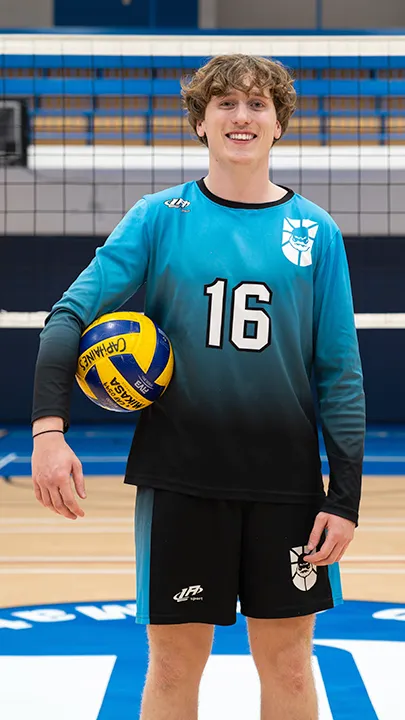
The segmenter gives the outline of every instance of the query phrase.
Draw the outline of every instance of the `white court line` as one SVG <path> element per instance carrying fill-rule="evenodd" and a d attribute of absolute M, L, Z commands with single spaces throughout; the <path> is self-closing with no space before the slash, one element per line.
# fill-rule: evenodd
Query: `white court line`
<path fill-rule="evenodd" d="M 0 568 L 0 575 L 82 575 L 134 575 L 135 569 L 119 569 L 115 568 L 107 569 L 85 568 L 66 568 L 62 569 L 44 568 L 40 568 L 36 569 L 32 568 L 14 568 L 8 569 Z"/>
<path fill-rule="evenodd" d="M 49 527 L 37 528 L 33 527 L 19 526 L 8 528 L 0 528 L 0 534 L 65 534 L 69 533 L 84 534 L 126 534 L 131 532 L 131 528 L 119 527 L 106 527 L 102 526 L 98 527 L 84 527 L 77 525 L 77 521 L 70 521 L 73 523 L 68 526 L 63 524 L 59 527 Z"/>
<path fill-rule="evenodd" d="M 48 518 L 32 516 L 30 517 L 26 517 L 4 518 L 0 519 L 0 525 L 19 524 L 29 525 L 46 524 L 58 524 L 65 519 L 63 518 Z M 85 523 L 104 523 L 106 524 L 133 523 L 133 517 L 124 518 L 124 517 L 100 517 L 96 518 L 86 518 Z M 66 522 L 69 522 L 66 518 Z"/>
<path fill-rule="evenodd" d="M 82 463 L 126 463 L 128 458 L 125 456 L 105 456 L 101 455 L 95 456 L 89 456 L 79 455 L 80 459 Z M 364 462 L 385 463 L 405 463 L 405 456 L 401 455 L 397 456 L 366 456 L 364 458 Z M 15 464 L 26 464 L 31 462 L 31 456 L 19 456 L 14 460 Z M 320 456 L 321 461 L 327 462 L 329 460 L 325 454 Z"/>
<path fill-rule="evenodd" d="M 70 523 L 71 521 L 64 518 L 52 517 L 48 518 L 44 517 L 32 516 L 28 517 L 0 518 L 0 526 L 15 525 L 22 525 L 26 526 L 31 525 L 35 526 L 43 524 L 46 525 L 58 525 L 62 522 Z M 133 517 L 114 517 L 104 516 L 95 518 L 87 517 L 83 520 L 87 524 L 92 524 L 105 523 L 106 525 L 113 524 L 133 524 Z M 372 517 L 361 517 L 360 530 L 366 524 L 383 525 L 393 523 L 405 523 L 405 516 L 393 516 L 380 518 Z"/>
<path fill-rule="evenodd" d="M 135 556 L 56 556 L 0 556 L 0 564 L 27 563 L 107 563 L 111 562 L 118 563 L 133 563 Z M 405 555 L 372 555 L 370 556 L 346 556 L 340 561 L 343 563 L 363 563 L 361 562 L 390 563 L 394 562 L 400 563 L 405 562 Z"/>
<path fill-rule="evenodd" d="M 198 717 L 202 720 L 223 720 L 223 718 L 232 718 L 232 720 L 259 720 L 260 714 L 260 690 L 259 677 L 251 655 L 220 655 L 212 654 L 209 658 L 201 680 Z M 319 707 L 319 720 L 333 720 L 324 683 L 317 658 L 312 656 L 312 660 Z"/>
<path fill-rule="evenodd" d="M 73 720 L 96 720 L 99 716 L 108 684 L 117 658 L 113 655 L 63 655 L 63 647 L 57 646 L 62 655 L 42 655 L 25 656 L 20 654 L 12 656 L 4 655 L 0 657 L 1 692 L 0 697 L 0 716 L 5 720 Z M 33 652 L 44 652 L 38 644 Z"/>
<path fill-rule="evenodd" d="M 133 563 L 135 559 L 135 556 L 14 556 L 0 556 L 0 564 L 17 563 L 23 562 L 28 563 L 107 563 L 111 562 L 118 563 Z"/>
<path fill-rule="evenodd" d="M 401 455 L 395 456 L 380 456 L 364 455 L 364 462 L 384 463 L 385 462 L 391 463 L 400 462 L 405 462 L 405 456 Z M 320 455 L 321 460 L 326 462 L 328 459 L 326 455 Z"/>
<path fill-rule="evenodd" d="M 9 568 L 0 568 L 0 575 L 95 575 L 134 575 L 135 568 L 127 569 L 121 569 L 113 568 L 109 569 L 87 568 Z M 369 575 L 405 575 L 405 568 L 347 568 L 342 567 L 341 574 L 351 574 L 356 575 L 360 574 Z"/>
<path fill-rule="evenodd" d="M 405 524 L 397 526 L 395 525 L 379 526 L 375 526 L 371 525 L 367 526 L 359 526 L 358 531 L 363 532 L 405 532 Z"/>
<path fill-rule="evenodd" d="M 0 528 L 0 534 L 66 534 L 70 533 L 81 534 L 124 534 L 132 532 L 132 524 L 127 526 L 89 526 L 83 525 L 77 520 L 66 523 L 52 526 L 36 527 L 33 525 L 4 526 Z M 403 525 L 377 526 L 370 525 L 368 526 L 359 526 L 357 531 L 361 534 L 366 532 L 381 533 L 405 532 L 405 524 Z M 85 519 L 79 519 L 86 523 Z"/>
<path fill-rule="evenodd" d="M 358 574 L 367 575 L 405 575 L 405 568 L 397 568 L 399 569 L 391 568 L 340 568 L 341 574 L 345 574 L 360 575 Z"/>
<path fill-rule="evenodd" d="M 15 453 L 9 453 L 9 454 L 0 459 L 0 470 L 7 466 L 10 463 L 16 460 L 17 458 L 17 454 Z"/>
<path fill-rule="evenodd" d="M 368 523 L 382 524 L 394 522 L 405 522 L 405 516 L 394 516 L 392 517 L 378 517 L 380 518 L 372 517 L 361 517 L 361 524 Z"/>
<path fill-rule="evenodd" d="M 128 459 L 127 456 L 105 456 L 101 455 L 97 456 L 84 456 L 80 454 L 79 457 L 82 463 L 89 463 L 98 464 L 103 463 L 114 464 L 114 463 L 126 465 Z M 391 464 L 398 463 L 405 463 L 405 456 L 364 456 L 364 463 L 370 462 L 371 463 L 382 464 L 387 463 Z M 16 458 L 13 462 L 18 465 L 31 464 L 31 456 L 21 456 Z M 327 456 L 323 455 L 320 458 L 322 462 L 328 462 Z M 363 475 L 368 475 L 364 471 Z M 67 441 L 69 443 L 69 437 Z"/>
<path fill-rule="evenodd" d="M 364 460 L 364 462 L 369 462 L 382 463 L 387 462 L 391 463 L 400 462 L 405 462 L 405 456 L 373 456 L 365 455 Z"/>
<path fill-rule="evenodd" d="M 375 562 L 389 562 L 387 563 L 396 562 L 405 562 L 405 555 L 375 555 L 353 556 L 349 555 L 344 557 L 340 562 L 348 563 Z"/>
<path fill-rule="evenodd" d="M 349 555 L 344 557 L 341 562 L 348 562 L 352 563 L 365 562 L 389 562 L 387 563 L 396 562 L 405 562 L 405 555 L 363 555 L 354 556 Z"/>

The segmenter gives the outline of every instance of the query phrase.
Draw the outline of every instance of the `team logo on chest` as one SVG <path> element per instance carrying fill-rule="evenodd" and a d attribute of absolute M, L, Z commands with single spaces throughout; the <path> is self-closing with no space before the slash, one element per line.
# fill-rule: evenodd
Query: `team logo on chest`
<path fill-rule="evenodd" d="M 298 219 L 284 218 L 282 238 L 282 249 L 284 254 L 291 263 L 300 266 L 308 266 L 312 264 L 312 256 L 311 251 L 319 226 L 317 223 L 309 219 Z"/>

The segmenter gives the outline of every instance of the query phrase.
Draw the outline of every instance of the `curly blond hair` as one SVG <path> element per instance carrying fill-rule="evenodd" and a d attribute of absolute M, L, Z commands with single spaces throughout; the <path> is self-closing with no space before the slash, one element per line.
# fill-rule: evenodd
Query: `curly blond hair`
<path fill-rule="evenodd" d="M 288 70 L 282 63 L 259 56 L 242 54 L 216 55 L 191 76 L 181 80 L 181 92 L 183 107 L 187 110 L 189 123 L 199 141 L 207 147 L 207 138 L 198 136 L 196 129 L 198 122 L 204 119 L 206 107 L 213 96 L 221 96 L 233 89 L 249 92 L 255 87 L 262 91 L 268 90 L 273 100 L 277 117 L 282 129 L 281 136 L 286 132 L 289 120 L 296 108 L 297 95 L 293 85 L 294 79 Z"/>

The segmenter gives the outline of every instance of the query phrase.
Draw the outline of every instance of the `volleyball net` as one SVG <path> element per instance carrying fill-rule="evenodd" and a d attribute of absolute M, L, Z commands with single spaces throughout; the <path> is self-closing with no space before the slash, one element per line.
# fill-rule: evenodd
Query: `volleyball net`
<path fill-rule="evenodd" d="M 403 313 L 355 313 L 355 320 L 357 329 L 391 330 L 405 329 L 405 312 Z M 42 329 L 49 311 L 17 312 L 0 310 L 0 329 L 13 329 L 17 330 L 24 329 Z"/>
<path fill-rule="evenodd" d="M 189 75 L 214 55 L 239 52 L 271 57 L 284 63 L 294 75 L 299 105 L 281 142 L 271 152 L 271 176 L 274 182 L 293 188 L 329 211 L 346 235 L 399 235 L 405 227 L 405 36 L 342 36 L 200 35 L 196 36 L 98 35 L 60 35 L 52 34 L 0 35 L 0 234 L 107 235 L 122 216 L 143 194 L 204 176 L 208 168 L 208 151 L 193 138 L 180 99 L 180 78 Z"/>

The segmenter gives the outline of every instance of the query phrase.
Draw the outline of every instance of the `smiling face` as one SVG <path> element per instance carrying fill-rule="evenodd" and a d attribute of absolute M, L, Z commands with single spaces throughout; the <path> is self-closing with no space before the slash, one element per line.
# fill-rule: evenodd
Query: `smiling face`
<path fill-rule="evenodd" d="M 260 90 L 255 87 L 246 92 L 231 88 L 223 95 L 212 96 L 206 108 L 204 119 L 197 123 L 196 131 L 200 138 L 206 136 L 208 144 L 210 155 L 219 162 L 226 162 L 242 164 L 258 164 L 268 162 L 269 152 L 275 140 L 280 138 L 282 131 L 281 126 L 277 118 L 274 104 L 268 89 Z"/>

